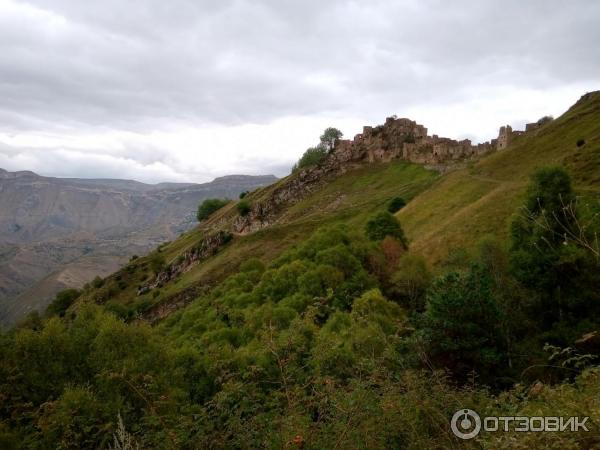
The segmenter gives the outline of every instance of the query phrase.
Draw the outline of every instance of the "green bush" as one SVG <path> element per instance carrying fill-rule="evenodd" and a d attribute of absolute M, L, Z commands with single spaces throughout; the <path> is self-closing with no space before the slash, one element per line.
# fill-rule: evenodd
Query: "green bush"
<path fill-rule="evenodd" d="M 249 214 L 251 210 L 251 206 L 249 202 L 245 200 L 242 200 L 237 203 L 236 207 L 238 211 L 238 212 L 241 216 L 245 216 Z"/>
<path fill-rule="evenodd" d="M 103 286 L 104 285 L 104 281 L 101 277 L 97 276 L 91 282 L 92 287 L 97 289 Z"/>
<path fill-rule="evenodd" d="M 400 210 L 401 209 L 406 205 L 406 203 L 404 199 L 400 197 L 395 197 L 389 202 L 387 210 L 391 213 L 393 214 Z"/>
<path fill-rule="evenodd" d="M 230 202 L 226 199 L 206 199 L 199 205 L 197 213 L 197 218 L 199 222 L 205 220 L 216 211 L 220 209 Z"/>
<path fill-rule="evenodd" d="M 293 166 L 292 173 L 303 168 L 316 165 L 323 161 L 326 157 L 328 152 L 326 148 L 318 146 L 320 147 L 312 147 L 306 150 L 302 156 L 297 163 Z"/>
<path fill-rule="evenodd" d="M 46 313 L 49 316 L 57 315 L 63 317 L 66 311 L 81 294 L 80 290 L 74 289 L 67 289 L 58 293 L 55 298 L 50 304 L 47 308 Z"/>
<path fill-rule="evenodd" d="M 165 258 L 162 254 L 158 253 L 155 253 L 151 256 L 149 264 L 151 270 L 155 275 L 162 271 L 165 267 L 166 266 L 166 262 Z"/>
<path fill-rule="evenodd" d="M 365 232 L 368 238 L 373 241 L 382 241 L 387 235 L 395 238 L 402 243 L 405 248 L 408 248 L 408 243 L 400 224 L 398 220 L 393 215 L 388 212 L 380 212 L 368 221 L 365 228 Z"/>

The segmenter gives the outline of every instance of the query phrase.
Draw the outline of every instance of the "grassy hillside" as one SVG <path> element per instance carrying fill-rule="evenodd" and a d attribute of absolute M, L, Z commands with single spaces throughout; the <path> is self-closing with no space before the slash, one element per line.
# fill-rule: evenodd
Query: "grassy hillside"
<path fill-rule="evenodd" d="M 372 164 L 351 170 L 325 184 L 303 199 L 284 210 L 273 225 L 253 233 L 234 236 L 233 241 L 212 257 L 196 265 L 163 287 L 137 296 L 138 287 L 153 277 L 148 262 L 159 251 L 168 264 L 174 262 L 214 230 L 225 227 L 238 215 L 234 201 L 216 213 L 208 221 L 146 257 L 138 259 L 107 279 L 101 288 L 90 291 L 84 297 L 103 302 L 110 298 L 110 303 L 133 313 L 145 311 L 156 305 L 168 304 L 179 296 L 187 296 L 188 301 L 234 272 L 243 261 L 254 256 L 268 263 L 287 248 L 300 242 L 322 225 L 344 223 L 360 229 L 374 212 L 383 209 L 393 196 L 402 196 L 409 204 L 397 214 L 407 234 L 412 251 L 423 255 L 432 267 L 440 266 L 454 249 L 472 250 L 482 236 L 489 235 L 506 238 L 511 217 L 518 211 L 530 175 L 536 167 L 553 164 L 564 165 L 572 176 L 577 191 L 596 208 L 600 187 L 600 95 L 596 93 L 583 98 L 562 116 L 536 131 L 515 138 L 508 149 L 491 154 L 460 169 L 441 176 L 420 166 L 400 161 Z M 251 203 L 263 200 L 298 174 L 293 174 L 270 186 L 256 190 L 245 198 Z"/>
<path fill-rule="evenodd" d="M 111 305 L 120 305 L 132 311 L 144 311 L 152 306 L 167 303 L 180 293 L 190 289 L 191 295 L 196 295 L 197 289 L 213 286 L 237 269 L 240 264 L 251 257 L 259 258 L 265 262 L 271 261 L 287 248 L 304 240 L 321 226 L 342 223 L 361 229 L 370 215 L 384 207 L 391 198 L 399 195 L 409 201 L 430 186 L 439 176 L 436 172 L 427 170 L 420 166 L 401 161 L 395 161 L 388 164 L 383 163 L 369 165 L 349 171 L 286 210 L 275 225 L 250 234 L 235 236 L 229 244 L 214 256 L 197 265 L 163 288 L 138 296 L 137 291 L 140 284 L 152 277 L 148 263 L 158 251 L 169 264 L 195 245 L 214 228 L 218 228 L 237 214 L 233 202 L 220 210 L 207 222 L 147 256 L 131 262 L 120 271 L 107 278 L 102 286 L 85 294 L 84 298 L 103 301 L 109 299 Z M 273 189 L 285 182 L 285 178 L 274 185 L 255 191 L 247 197 L 249 201 L 256 201 L 267 196 Z"/>
<path fill-rule="evenodd" d="M 452 248 L 472 249 L 478 240 L 486 234 L 507 237 L 509 220 L 521 203 L 529 177 L 537 167 L 556 164 L 565 166 L 571 176 L 578 194 L 598 205 L 600 193 L 600 93 L 594 93 L 576 104 L 565 114 L 536 131 L 516 138 L 507 149 L 489 155 L 463 169 L 442 177 L 427 190 L 423 192 L 397 214 L 407 233 L 413 250 L 421 253 L 434 265 L 442 262 Z M 577 142 L 582 139 L 586 142 L 577 147 Z"/>
<path fill-rule="evenodd" d="M 533 133 L 517 138 L 509 148 L 444 175 L 401 161 L 348 168 L 342 175 L 320 166 L 246 195 L 252 212 L 242 218 L 234 201 L 224 206 L 198 227 L 146 256 L 132 259 L 123 269 L 103 280 L 97 278 L 77 301 L 78 291 L 62 292 L 44 317 L 29 316 L 18 328 L 0 336 L 0 448 L 106 448 L 114 433 L 142 448 L 190 449 L 195 448 L 374 448 L 600 448 L 600 400 L 600 306 L 598 249 L 585 245 L 598 229 L 581 230 L 575 226 L 588 209 L 599 208 L 600 95 L 585 97 L 564 116 Z M 470 441 L 459 440 L 450 432 L 451 417 L 467 407 L 485 416 L 589 416 L 590 433 L 482 433 Z M 486 233 L 502 239 L 489 239 L 456 270 L 442 264 L 453 247 L 471 250 Z M 407 252 L 398 223 L 382 211 L 395 196 L 402 196 L 409 204 L 398 214 L 412 241 Z M 503 249 L 509 220 L 525 201 L 535 213 L 513 225 L 510 250 Z M 563 199 L 573 200 L 573 184 L 580 199 L 576 214 L 566 216 Z M 530 177 L 535 167 L 558 163 L 568 168 L 547 168 Z M 298 185 L 315 173 L 328 177 Z M 580 232 L 566 238 L 564 230 Z"/>
<path fill-rule="evenodd" d="M 596 93 L 583 98 L 565 114 L 534 132 L 515 138 L 508 149 L 490 154 L 460 169 L 441 176 L 420 166 L 401 161 L 371 164 L 351 170 L 325 184 L 303 199 L 284 210 L 273 225 L 253 233 L 234 236 L 234 240 L 214 256 L 196 265 L 162 288 L 137 296 L 138 287 L 153 276 L 149 269 L 149 261 L 156 252 L 133 262 L 107 280 L 101 289 L 88 293 L 86 297 L 124 306 L 129 312 L 144 311 L 155 305 L 167 304 L 180 296 L 187 296 L 189 300 L 234 272 L 241 263 L 251 257 L 257 257 L 266 262 L 271 261 L 287 248 L 300 242 L 322 225 L 342 223 L 361 229 L 370 215 L 381 209 L 395 196 L 402 196 L 409 204 L 397 214 L 409 238 L 411 250 L 424 256 L 432 268 L 440 266 L 454 249 L 472 250 L 483 236 L 493 235 L 505 240 L 512 215 L 518 212 L 530 174 L 538 167 L 553 164 L 564 165 L 572 176 L 577 191 L 594 208 L 598 208 L 600 188 L 600 95 Z M 159 249 L 167 264 L 174 262 L 214 230 L 225 227 L 238 215 L 233 201 L 196 229 Z M 253 192 L 245 198 L 251 203 L 263 200 L 292 179 L 296 174 Z"/>

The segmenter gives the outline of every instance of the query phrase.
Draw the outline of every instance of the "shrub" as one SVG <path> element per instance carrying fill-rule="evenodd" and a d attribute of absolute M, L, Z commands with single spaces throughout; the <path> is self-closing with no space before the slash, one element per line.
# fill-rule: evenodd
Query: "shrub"
<path fill-rule="evenodd" d="M 327 155 L 327 149 L 319 146 L 320 147 L 312 147 L 306 150 L 302 156 L 297 163 L 293 166 L 292 173 L 303 168 L 316 165 L 323 161 Z"/>
<path fill-rule="evenodd" d="M 579 139 L 578 139 L 576 143 L 577 147 L 580 147 L 584 145 L 585 144 L 585 140 L 581 138 Z"/>
<path fill-rule="evenodd" d="M 243 199 L 247 195 L 249 194 L 249 191 L 244 191 L 239 194 L 239 199 Z"/>
<path fill-rule="evenodd" d="M 157 274 L 163 270 L 166 264 L 166 262 L 164 256 L 158 253 L 156 253 L 151 257 L 150 262 L 150 268 L 154 274 Z"/>
<path fill-rule="evenodd" d="M 251 206 L 249 202 L 245 200 L 242 200 L 237 203 L 236 207 L 238 211 L 241 216 L 245 216 L 249 214 L 251 210 Z"/>
<path fill-rule="evenodd" d="M 391 236 L 395 238 L 403 244 L 406 249 L 408 247 L 408 243 L 400 224 L 396 218 L 391 214 L 387 212 L 380 212 L 368 221 L 365 228 L 365 232 L 368 238 L 373 241 L 381 241 L 387 236 Z"/>
<path fill-rule="evenodd" d="M 404 199 L 400 197 L 394 197 L 390 202 L 387 209 L 390 213 L 394 214 L 395 213 L 401 209 L 406 205 L 406 203 Z"/>
<path fill-rule="evenodd" d="M 93 288 L 95 288 L 97 289 L 103 286 L 104 282 L 104 281 L 101 277 L 97 276 L 91 282 Z"/>
<path fill-rule="evenodd" d="M 53 301 L 51 302 L 46 311 L 47 315 L 51 316 L 56 315 L 62 317 L 71 304 L 80 296 L 81 292 L 76 289 L 67 289 L 58 293 Z"/>
<path fill-rule="evenodd" d="M 197 213 L 197 218 L 199 222 L 205 220 L 216 211 L 220 209 L 227 204 L 230 200 L 222 199 L 206 199 L 199 205 Z"/>

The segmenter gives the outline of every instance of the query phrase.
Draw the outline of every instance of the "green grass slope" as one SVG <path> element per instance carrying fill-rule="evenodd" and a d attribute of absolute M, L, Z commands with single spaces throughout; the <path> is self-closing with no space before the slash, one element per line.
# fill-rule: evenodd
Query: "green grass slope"
<path fill-rule="evenodd" d="M 155 289 L 143 295 L 137 295 L 138 287 L 153 277 L 150 267 L 150 261 L 156 253 L 160 253 L 167 263 L 175 262 L 180 256 L 200 242 L 204 236 L 230 222 L 237 214 L 234 202 L 228 204 L 195 230 L 186 233 L 176 240 L 161 247 L 149 255 L 132 261 L 119 271 L 107 278 L 101 286 L 85 293 L 83 298 L 103 303 L 108 302 L 118 313 L 133 315 L 165 306 L 166 310 L 157 314 L 162 316 L 169 312 L 168 306 L 183 296 L 189 301 L 204 289 L 212 287 L 236 270 L 241 263 L 250 258 L 259 258 L 265 262 L 271 261 L 289 247 L 306 239 L 320 226 L 344 223 L 352 227 L 363 227 L 370 215 L 383 208 L 392 197 L 400 196 L 409 201 L 430 186 L 439 176 L 436 172 L 427 170 L 421 166 L 401 161 L 389 163 L 372 164 L 349 171 L 326 184 L 307 197 L 283 211 L 276 224 L 250 234 L 238 235 L 215 255 L 195 265 L 180 276 L 159 289 Z M 258 190 L 248 195 L 246 199 L 251 202 L 264 198 L 278 186 L 285 183 L 285 179 L 272 185 Z"/>
<path fill-rule="evenodd" d="M 579 194 L 596 205 L 600 205 L 600 93 L 592 93 L 585 96 L 566 113 L 538 130 L 516 138 L 507 149 L 490 154 L 462 169 L 450 172 L 442 176 L 421 166 L 402 161 L 369 164 L 349 171 L 318 186 L 309 195 L 285 208 L 279 214 L 275 224 L 251 233 L 236 236 L 214 255 L 196 264 L 163 286 L 138 296 L 138 288 L 153 278 L 150 268 L 150 260 L 159 252 L 167 264 L 174 262 L 208 235 L 219 229 L 227 229 L 238 214 L 234 201 L 228 204 L 195 229 L 164 245 L 148 256 L 137 259 L 106 279 L 102 286 L 86 291 L 84 298 L 109 305 L 130 318 L 141 312 L 153 319 L 164 317 L 232 274 L 247 258 L 256 257 L 268 263 L 290 246 L 300 243 L 321 226 L 343 223 L 360 230 L 374 212 L 382 210 L 392 197 L 402 196 L 409 204 L 397 214 L 409 238 L 411 251 L 422 254 L 434 268 L 443 263 L 453 248 L 472 250 L 481 237 L 490 234 L 506 239 L 511 216 L 518 211 L 530 175 L 536 167 L 553 164 L 563 164 L 570 173 Z M 293 174 L 272 185 L 257 190 L 247 195 L 245 200 L 251 203 L 263 201 L 298 175 Z M 576 145 L 582 139 L 586 142 L 582 145 Z"/>
<path fill-rule="evenodd" d="M 423 192 L 397 214 L 411 242 L 411 250 L 421 253 L 434 265 L 443 261 L 453 248 L 472 249 L 483 235 L 492 234 L 502 238 L 507 236 L 511 216 L 518 211 L 531 173 L 538 167 L 548 165 L 562 165 L 567 169 L 573 180 L 576 191 L 587 201 L 597 205 L 600 200 L 600 91 L 586 95 L 562 116 L 537 130 L 515 138 L 506 150 L 495 152 L 464 168 L 440 178 L 427 190 Z M 577 142 L 582 139 L 586 142 L 578 147 Z"/>

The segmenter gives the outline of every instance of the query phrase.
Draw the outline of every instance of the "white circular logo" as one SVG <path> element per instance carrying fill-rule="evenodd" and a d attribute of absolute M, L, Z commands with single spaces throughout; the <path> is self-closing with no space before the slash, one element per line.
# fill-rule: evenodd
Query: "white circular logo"
<path fill-rule="evenodd" d="M 475 411 L 468 409 L 463 409 L 456 412 L 453 416 L 451 422 L 451 428 L 454 435 L 461 439 L 467 440 L 476 437 L 479 433 L 481 429 L 481 420 L 479 415 Z"/>

